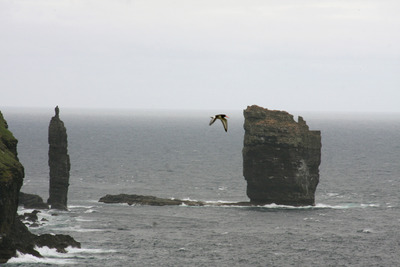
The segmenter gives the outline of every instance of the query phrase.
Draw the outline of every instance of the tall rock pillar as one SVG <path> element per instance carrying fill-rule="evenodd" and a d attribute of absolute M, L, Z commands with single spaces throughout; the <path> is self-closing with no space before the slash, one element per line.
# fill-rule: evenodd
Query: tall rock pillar
<path fill-rule="evenodd" d="M 298 122 L 294 120 L 292 115 L 284 111 L 269 110 L 253 105 L 244 110 L 244 116 L 245 120 L 244 125 L 245 132 L 243 154 L 243 173 L 247 183 L 247 194 L 251 201 L 260 204 L 268 204 L 272 203 L 279 204 L 299 206 L 308 205 L 315 205 L 315 191 L 319 181 L 319 168 L 321 157 L 321 136 L 320 131 L 310 131 L 305 121 L 299 115 Z"/>
<path fill-rule="evenodd" d="M 50 121 L 48 138 L 49 144 L 49 162 L 48 160 L 50 171 L 50 183 L 48 204 L 51 205 L 51 208 L 66 210 L 67 208 L 67 198 L 69 183 L 70 160 L 69 158 L 67 146 L 68 146 L 66 129 L 63 122 L 59 117 L 59 109 L 57 105 L 55 109 L 55 115 Z"/>

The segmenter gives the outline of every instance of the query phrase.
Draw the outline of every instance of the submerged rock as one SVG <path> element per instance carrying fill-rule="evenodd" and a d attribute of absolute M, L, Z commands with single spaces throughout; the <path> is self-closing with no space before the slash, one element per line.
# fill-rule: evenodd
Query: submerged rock
<path fill-rule="evenodd" d="M 66 210 L 67 208 L 67 199 L 69 183 L 70 159 L 69 160 L 68 150 L 67 133 L 63 121 L 60 121 L 58 105 L 55 109 L 55 115 L 50 121 L 48 137 L 49 147 L 49 155 L 50 179 L 49 198 L 47 202 L 52 208 Z"/>
<path fill-rule="evenodd" d="M 298 116 L 298 123 L 294 120 L 292 115 L 284 111 L 270 110 L 254 105 L 244 110 L 244 116 L 245 120 L 244 125 L 245 132 L 243 154 L 243 174 L 247 182 L 247 194 L 252 203 L 267 204 L 273 203 L 278 204 L 298 206 L 307 205 L 315 205 L 315 191 L 319 181 L 319 168 L 321 156 L 321 138 L 320 131 L 311 131 L 302 117 Z"/>

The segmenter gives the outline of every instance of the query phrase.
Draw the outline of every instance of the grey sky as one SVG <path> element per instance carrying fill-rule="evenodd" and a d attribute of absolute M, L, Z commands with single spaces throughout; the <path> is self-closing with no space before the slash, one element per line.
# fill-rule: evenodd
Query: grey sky
<path fill-rule="evenodd" d="M 396 0 L 348 0 L 316 1 L 222 0 L 130 0 L 0 0 L 0 106 L 51 107 L 58 105 L 66 107 L 115 108 L 205 109 L 242 109 L 251 104 L 256 104 L 273 109 L 315 111 L 377 111 L 400 112 L 400 1 Z"/>

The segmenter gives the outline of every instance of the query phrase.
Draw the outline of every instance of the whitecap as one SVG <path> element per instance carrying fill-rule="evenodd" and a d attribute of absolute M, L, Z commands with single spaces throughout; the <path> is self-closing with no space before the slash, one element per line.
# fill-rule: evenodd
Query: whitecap
<path fill-rule="evenodd" d="M 111 253 L 115 253 L 118 251 L 116 250 L 109 249 L 107 250 L 103 249 L 87 248 L 80 248 L 68 247 L 66 250 L 68 254 L 102 254 Z"/>
<path fill-rule="evenodd" d="M 372 204 L 361 204 L 361 207 L 380 207 L 380 205 L 379 204 L 375 204 L 371 203 Z"/>
<path fill-rule="evenodd" d="M 189 198 L 184 198 L 181 200 L 186 201 L 190 201 L 197 202 L 198 200 L 191 199 Z M 170 199 L 175 200 L 173 198 Z"/>
<path fill-rule="evenodd" d="M 373 230 L 369 228 L 365 228 L 367 229 L 358 230 L 357 232 L 362 233 L 373 233 Z"/>
<path fill-rule="evenodd" d="M 36 249 L 44 258 L 39 258 L 34 256 L 30 254 L 24 254 L 18 251 L 17 252 L 17 257 L 12 258 L 6 263 L 13 264 L 30 263 L 39 264 L 60 265 L 73 264 L 77 264 L 76 259 L 88 254 L 105 254 L 118 252 L 115 250 L 96 249 L 94 248 L 75 248 L 70 246 L 66 248 L 67 253 L 59 253 L 56 249 L 45 247 L 35 247 L 35 251 Z"/>
<path fill-rule="evenodd" d="M 70 227 L 56 228 L 52 228 L 52 230 L 57 232 L 58 231 L 76 232 L 100 232 L 105 230 L 103 229 L 90 229 L 82 228 L 78 225 Z"/>
<path fill-rule="evenodd" d="M 76 218 L 76 221 L 83 222 L 93 222 L 94 220 L 80 218 Z"/>
<path fill-rule="evenodd" d="M 90 209 L 94 208 L 94 206 L 90 206 L 78 205 L 69 205 L 68 208 L 71 209 L 82 209 L 80 208 L 86 209 Z"/>
<path fill-rule="evenodd" d="M 7 264 L 14 264 L 29 263 L 59 265 L 72 264 L 76 264 L 75 260 L 69 259 L 68 255 L 64 253 L 60 253 L 56 252 L 56 249 L 50 249 L 46 247 L 40 248 L 35 248 L 43 257 L 44 258 L 39 258 L 34 256 L 30 254 L 24 254 L 18 251 L 16 252 L 17 257 L 14 257 L 8 260 Z"/>
<path fill-rule="evenodd" d="M 231 201 L 217 200 L 207 200 L 209 201 L 204 201 L 205 203 L 212 204 L 222 204 L 226 203 L 224 204 L 235 203 Z"/>
<path fill-rule="evenodd" d="M 261 205 L 259 207 L 274 209 L 312 209 L 316 207 L 314 206 L 309 205 L 307 206 L 298 206 L 284 205 L 272 203 L 273 204 Z"/>
<path fill-rule="evenodd" d="M 339 196 L 339 193 L 327 193 L 326 195 L 329 197 L 334 197 Z"/>
<path fill-rule="evenodd" d="M 98 211 L 93 209 L 89 209 L 84 212 L 86 213 L 95 213 Z"/>

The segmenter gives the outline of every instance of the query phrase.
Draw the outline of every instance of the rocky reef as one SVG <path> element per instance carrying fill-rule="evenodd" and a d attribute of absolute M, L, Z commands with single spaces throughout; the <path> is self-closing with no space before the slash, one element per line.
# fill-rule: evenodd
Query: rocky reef
<path fill-rule="evenodd" d="M 111 204 L 120 203 L 126 203 L 129 205 L 138 205 L 161 206 L 181 206 L 179 205 L 186 206 L 252 206 L 254 203 L 246 202 L 234 202 L 230 203 L 224 202 L 208 202 L 193 200 L 184 200 L 173 198 L 161 198 L 153 196 L 149 196 L 133 194 L 127 194 L 111 195 L 109 194 L 99 199 L 99 202 L 107 203 Z"/>
<path fill-rule="evenodd" d="M 117 195 L 107 195 L 101 198 L 100 198 L 99 202 L 108 203 L 126 203 L 130 205 L 141 205 L 160 206 L 177 205 L 198 206 L 203 206 L 206 204 L 201 201 L 191 201 L 187 200 L 173 199 L 161 198 L 153 196 L 148 196 L 132 194 L 121 194 Z"/>
<path fill-rule="evenodd" d="M 76 241 L 71 237 L 66 235 L 54 235 L 50 234 L 40 235 L 36 235 L 32 234 L 21 220 L 22 218 L 16 214 L 19 202 L 19 192 L 23 183 L 24 173 L 24 169 L 17 156 L 17 141 L 8 129 L 8 125 L 0 111 L 0 264 L 7 262 L 11 257 L 15 256 L 17 250 L 23 253 L 28 253 L 41 258 L 40 253 L 35 250 L 35 246 L 47 246 L 51 248 L 57 248 L 58 251 L 65 252 L 65 248 L 68 246 L 80 247 L 80 243 Z M 31 220 L 35 218 L 37 212 L 30 214 L 25 214 Z"/>
<path fill-rule="evenodd" d="M 319 168 L 321 157 L 321 136 L 320 131 L 311 131 L 302 117 L 298 116 L 298 122 L 295 121 L 292 115 L 284 111 L 270 110 L 254 105 L 244 110 L 244 130 L 245 128 L 243 155 L 243 174 L 247 182 L 247 194 L 251 202 L 259 204 L 268 204 L 273 203 L 278 204 L 299 206 L 308 205 L 315 205 L 315 191 L 319 181 Z"/>
<path fill-rule="evenodd" d="M 49 150 L 49 159 L 48 163 L 50 168 L 50 179 L 49 198 L 47 202 L 54 209 L 67 210 L 67 199 L 69 183 L 70 159 L 69 160 L 68 150 L 67 133 L 63 121 L 60 121 L 58 105 L 55 109 L 55 115 L 50 121 L 48 134 Z"/>

